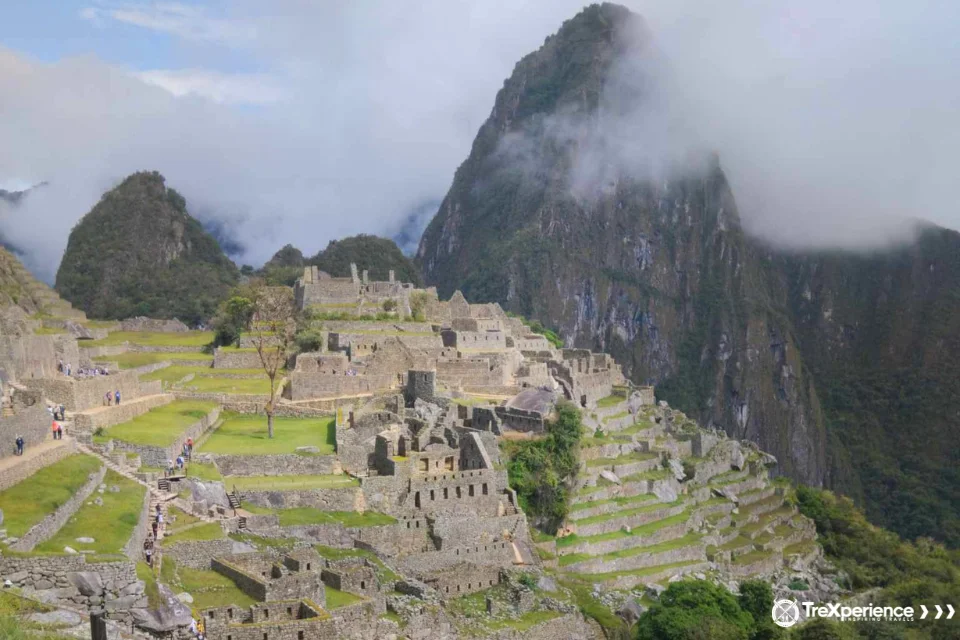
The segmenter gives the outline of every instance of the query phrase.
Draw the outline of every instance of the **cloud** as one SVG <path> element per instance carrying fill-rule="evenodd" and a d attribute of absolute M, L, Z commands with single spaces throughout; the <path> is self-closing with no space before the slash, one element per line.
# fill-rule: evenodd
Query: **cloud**
<path fill-rule="evenodd" d="M 267 105 L 282 101 L 285 97 L 285 91 L 279 87 L 271 76 L 266 74 L 227 74 L 201 69 L 186 69 L 184 70 L 153 70 L 134 73 L 136 77 L 148 84 L 160 87 L 177 97 L 192 95 L 207 98 L 217 103 L 224 104 L 251 105 Z"/>
<path fill-rule="evenodd" d="M 131 25 L 176 36 L 184 69 L 150 70 L 133 61 L 121 68 L 94 57 L 73 57 L 49 64 L 0 48 L 0 140 L 0 182 L 51 183 L 15 210 L 0 210 L 0 231 L 28 252 L 30 266 L 49 279 L 56 270 L 70 229 L 104 192 L 134 170 L 157 169 L 187 198 L 191 212 L 219 223 L 247 251 L 237 259 L 257 265 L 289 241 L 311 255 L 337 237 L 358 232 L 392 234 L 423 204 L 441 200 L 512 67 L 583 6 L 579 0 L 412 0 L 408 2 L 303 3 L 297 0 L 239 1 L 214 5 L 96 3 L 82 13 L 109 37 L 115 24 Z M 620 163 L 640 149 L 678 149 L 687 141 L 717 152 L 733 186 L 747 227 L 783 243 L 862 246 L 884 242 L 909 218 L 925 218 L 957 229 L 960 223 L 951 185 L 960 146 L 959 4 L 943 2 L 830 2 L 814 0 L 653 3 L 639 0 L 626 3 L 646 19 L 657 56 L 656 78 L 662 88 L 654 110 L 648 104 L 623 121 L 627 144 L 611 150 Z M 232 56 L 254 61 L 242 74 L 224 62 Z M 676 125 L 668 129 L 653 126 L 664 110 Z M 597 162 L 584 155 L 586 185 Z M 594 149 L 600 161 L 612 152 L 601 146 Z"/>
<path fill-rule="evenodd" d="M 257 25 L 245 22 L 211 16 L 203 7 L 183 4 L 157 2 L 159 3 L 103 3 L 99 6 L 85 7 L 79 13 L 82 18 L 104 28 L 110 20 L 175 36 L 189 40 L 238 45 L 255 40 L 257 33 Z"/>

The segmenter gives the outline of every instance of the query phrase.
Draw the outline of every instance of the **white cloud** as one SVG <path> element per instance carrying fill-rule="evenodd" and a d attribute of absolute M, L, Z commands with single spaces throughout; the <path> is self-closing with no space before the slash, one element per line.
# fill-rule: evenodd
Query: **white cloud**
<path fill-rule="evenodd" d="M 201 69 L 183 69 L 179 70 L 153 70 L 134 73 L 135 76 L 146 83 L 160 87 L 179 97 L 192 95 L 207 98 L 217 103 L 224 104 L 266 105 L 282 101 L 285 96 L 284 90 L 278 86 L 273 77 L 266 74 L 227 74 Z"/>
<path fill-rule="evenodd" d="M 90 56 L 43 64 L 0 48 L 0 140 L 0 181 L 51 182 L 11 218 L 0 215 L 2 232 L 31 251 L 31 264 L 48 276 L 55 271 L 69 230 L 109 187 L 133 170 L 158 169 L 187 197 L 191 211 L 220 219 L 249 250 L 242 260 L 260 263 L 288 241 L 311 254 L 337 236 L 394 229 L 415 210 L 442 197 L 513 65 L 580 9 L 582 0 L 431 0 L 305 3 L 298 0 L 236 0 L 216 10 L 177 4 L 96 4 L 83 14 L 106 29 L 117 20 L 181 37 L 190 70 L 150 71 L 140 79 Z M 884 241 L 905 218 L 919 217 L 960 228 L 952 185 L 958 147 L 960 6 L 940 0 L 914 3 L 852 1 L 841 6 L 825 0 L 790 0 L 772 5 L 743 0 L 719 4 L 696 2 L 655 3 L 638 0 L 627 3 L 644 15 L 665 61 L 669 108 L 688 124 L 687 135 L 719 153 L 749 228 L 783 242 L 865 245 Z M 234 76 L 213 71 L 222 61 L 210 43 L 227 44 L 258 63 L 262 73 Z M 236 104 L 257 104 L 257 109 L 235 109 Z"/>
<path fill-rule="evenodd" d="M 86 7 L 79 12 L 81 17 L 99 26 L 107 26 L 109 19 L 135 26 L 172 35 L 189 40 L 206 41 L 225 44 L 238 45 L 252 41 L 256 37 L 257 29 L 256 25 L 236 20 L 213 17 L 203 7 L 176 3 L 104 3 L 100 6 Z"/>

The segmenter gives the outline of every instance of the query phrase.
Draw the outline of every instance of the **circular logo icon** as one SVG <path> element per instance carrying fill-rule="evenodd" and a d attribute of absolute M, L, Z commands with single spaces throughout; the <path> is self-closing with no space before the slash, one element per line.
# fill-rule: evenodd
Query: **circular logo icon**
<path fill-rule="evenodd" d="M 772 616 L 774 623 L 781 627 L 787 628 L 792 626 L 798 622 L 800 618 L 800 612 L 796 602 L 785 599 L 775 601 L 772 610 Z"/>

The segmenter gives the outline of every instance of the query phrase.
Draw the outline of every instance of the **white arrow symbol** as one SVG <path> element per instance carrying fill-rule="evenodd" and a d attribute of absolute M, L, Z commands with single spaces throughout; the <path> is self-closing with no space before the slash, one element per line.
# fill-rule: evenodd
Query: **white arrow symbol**
<path fill-rule="evenodd" d="M 937 611 L 937 616 L 936 614 L 935 619 L 940 619 L 943 613 L 943 611 L 940 605 L 934 605 Z"/>
<path fill-rule="evenodd" d="M 928 614 L 928 610 L 926 606 L 921 604 L 920 606 L 922 610 L 922 615 L 921 613 L 920 619 L 924 619 Z"/>
<path fill-rule="evenodd" d="M 954 616 L 955 612 L 954 608 L 951 604 L 947 604 L 946 606 L 949 612 L 945 619 L 950 619 Z"/>

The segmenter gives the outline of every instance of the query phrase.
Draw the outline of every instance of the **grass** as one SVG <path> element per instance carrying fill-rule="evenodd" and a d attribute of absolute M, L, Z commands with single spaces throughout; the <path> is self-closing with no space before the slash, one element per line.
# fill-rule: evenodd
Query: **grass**
<path fill-rule="evenodd" d="M 213 371 L 210 366 L 189 366 L 173 365 L 149 373 L 140 375 L 140 381 L 154 381 L 158 380 L 168 386 L 180 381 L 181 379 L 190 374 L 196 375 L 205 372 Z"/>
<path fill-rule="evenodd" d="M 188 477 L 197 478 L 198 480 L 210 482 L 218 482 L 224 479 L 215 465 L 191 461 L 187 467 L 187 473 Z"/>
<path fill-rule="evenodd" d="M 659 457 L 659 454 L 654 452 L 633 452 L 628 454 L 622 455 L 616 458 L 599 458 L 588 461 L 587 466 L 592 468 L 601 467 L 606 467 L 618 465 L 623 465 L 636 462 L 640 462 L 653 459 Z"/>
<path fill-rule="evenodd" d="M 684 511 L 682 513 L 649 523 L 631 528 L 629 532 L 623 529 L 605 533 L 586 536 L 571 535 L 557 540 L 558 547 L 571 546 L 581 542 L 596 543 L 628 537 L 639 537 L 648 536 L 664 527 L 686 522 L 689 518 L 689 511 Z"/>
<path fill-rule="evenodd" d="M 350 511 L 324 511 L 309 507 L 305 507 L 276 510 L 246 505 L 245 509 L 255 514 L 278 514 L 280 526 L 316 525 L 321 524 L 340 524 L 347 527 L 363 527 L 387 525 L 396 523 L 396 519 L 384 514 L 370 511 L 362 513 Z"/>
<path fill-rule="evenodd" d="M 121 369 L 131 369 L 163 362 L 170 362 L 173 366 L 179 361 L 208 361 L 212 363 L 213 356 L 198 352 L 174 353 L 160 352 L 129 352 L 111 356 L 102 356 L 97 360 L 109 362 L 116 362 Z"/>
<path fill-rule="evenodd" d="M 178 389 L 185 391 L 193 391 L 205 393 L 220 393 L 232 395 L 270 395 L 270 383 L 268 378 L 228 378 L 203 375 L 195 377 L 190 381 L 177 385 Z M 278 375 L 277 384 L 280 380 Z"/>
<path fill-rule="evenodd" d="M 267 439 L 266 418 L 262 416 L 244 415 L 225 413 L 220 427 L 215 430 L 199 450 L 206 453 L 244 455 L 264 455 L 293 453 L 298 446 L 317 446 L 322 454 L 333 454 L 335 450 L 335 418 L 331 416 L 317 419 L 302 419 L 278 417 L 274 419 L 274 439 Z"/>
<path fill-rule="evenodd" d="M 232 477 L 225 482 L 230 486 L 234 486 L 241 491 L 284 491 L 354 487 L 359 486 L 359 481 L 347 475 L 292 475 L 288 476 L 266 476 Z"/>
<path fill-rule="evenodd" d="M 131 420 L 108 428 L 103 435 L 94 437 L 95 442 L 103 443 L 111 438 L 131 443 L 150 446 L 165 447 L 172 445 L 183 433 L 186 429 L 204 417 L 218 405 L 213 402 L 184 400 L 174 402 L 154 409 Z"/>
<path fill-rule="evenodd" d="M 586 581 L 595 583 L 604 582 L 621 577 L 642 577 L 654 575 L 664 571 L 686 567 L 703 562 L 702 560 L 692 560 L 648 567 L 638 569 L 592 574 L 570 574 L 580 579 Z"/>
<path fill-rule="evenodd" d="M 44 468 L 16 485 L 0 493 L 0 507 L 4 515 L 3 527 L 11 537 L 21 537 L 32 527 L 67 501 L 82 486 L 87 482 L 89 474 L 94 473 L 102 465 L 95 457 L 83 455 L 73 455 Z"/>
<path fill-rule="evenodd" d="M 222 529 L 218 523 L 207 523 L 181 531 L 173 530 L 165 534 L 162 541 L 165 546 L 187 541 L 205 541 L 223 539 L 225 536 Z"/>
<path fill-rule="evenodd" d="M 754 551 L 741 555 L 739 555 L 732 561 L 734 565 L 744 565 L 769 558 L 773 553 L 769 551 Z"/>
<path fill-rule="evenodd" d="M 141 346 L 169 346 L 201 348 L 212 342 L 214 337 L 213 332 L 190 331 L 186 332 L 143 332 L 120 331 L 111 333 L 105 338 L 100 340 L 86 341 L 84 346 L 117 346 L 127 342 Z"/>
<path fill-rule="evenodd" d="M 577 521 L 578 526 L 583 526 L 612 520 L 623 517 L 631 516 L 676 506 L 683 504 L 683 499 L 679 499 L 671 503 L 657 503 L 629 509 L 622 510 L 590 517 L 582 519 Z"/>
<path fill-rule="evenodd" d="M 42 327 L 35 330 L 35 335 L 57 335 L 66 334 L 67 332 L 64 328 Z"/>
<path fill-rule="evenodd" d="M 112 327 L 119 326 L 119 322 L 111 320 L 104 321 L 92 320 L 87 320 L 79 323 L 82 325 L 92 329 L 107 329 Z"/>
<path fill-rule="evenodd" d="M 325 586 L 326 604 L 326 609 L 331 610 L 344 607 L 360 601 L 364 599 L 359 596 L 333 588 L 328 585 Z"/>
<path fill-rule="evenodd" d="M 667 469 L 655 469 L 647 471 L 633 474 L 621 478 L 621 482 L 625 484 L 630 482 L 652 480 L 661 480 L 666 479 L 672 476 L 672 472 Z"/>
<path fill-rule="evenodd" d="M 582 502 L 574 504 L 570 507 L 572 512 L 594 508 L 600 506 L 611 504 L 622 506 L 654 500 L 656 500 L 655 494 L 638 494 L 633 496 L 612 498 L 608 499 L 589 502 Z"/>
<path fill-rule="evenodd" d="M 380 558 L 370 551 L 355 548 L 351 549 L 343 549 L 331 547 L 323 545 L 318 545 L 314 547 L 320 555 L 325 558 L 331 560 L 338 560 L 349 557 L 362 557 L 368 559 L 376 565 L 378 574 L 382 583 L 396 582 L 401 577 L 384 564 Z"/>
<path fill-rule="evenodd" d="M 168 509 L 168 513 L 167 526 L 174 528 L 180 528 L 200 522 L 200 519 L 193 515 L 186 512 L 175 506 L 170 506 Z"/>
<path fill-rule="evenodd" d="M 160 580 L 169 586 L 176 592 L 187 591 L 194 599 L 193 605 L 194 610 L 231 605 L 246 607 L 253 605 L 257 602 L 245 594 L 229 579 L 211 570 L 198 570 L 187 567 L 178 567 L 174 560 L 169 558 L 163 558 Z"/>
<path fill-rule="evenodd" d="M 597 401 L 597 408 L 605 408 L 615 406 L 620 404 L 626 401 L 626 398 L 624 396 L 614 395 L 609 395 Z"/>
<path fill-rule="evenodd" d="M 37 546 L 36 551 L 40 553 L 62 553 L 65 546 L 92 550 L 98 554 L 107 554 L 120 553 L 137 525 L 142 507 L 145 490 L 142 486 L 108 469 L 104 481 L 107 486 L 117 485 L 121 491 L 114 493 L 107 490 L 102 494 L 94 493 L 75 513 L 53 538 Z M 76 542 L 77 537 L 90 537 L 95 539 L 94 543 L 85 544 Z M 96 497 L 102 498 L 103 506 L 93 504 Z"/>
<path fill-rule="evenodd" d="M 157 608 L 163 604 L 160 595 L 156 576 L 153 569 L 143 561 L 136 563 L 136 572 L 137 578 L 145 583 L 145 590 L 150 608 Z"/>
<path fill-rule="evenodd" d="M 813 551 L 816 546 L 816 542 L 812 540 L 806 540 L 784 547 L 783 552 L 784 557 L 801 554 L 805 554 Z"/>

